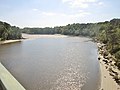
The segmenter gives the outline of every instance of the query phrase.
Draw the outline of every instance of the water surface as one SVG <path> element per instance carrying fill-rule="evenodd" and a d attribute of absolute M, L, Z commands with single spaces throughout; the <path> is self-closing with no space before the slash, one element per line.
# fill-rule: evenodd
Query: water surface
<path fill-rule="evenodd" d="M 0 60 L 3 64 L 13 75 L 27 90 L 98 90 L 98 89 L 100 85 L 100 75 L 99 66 L 97 58 L 97 49 L 96 44 L 90 41 L 90 39 L 82 37 L 75 37 L 55 38 L 49 38 L 45 37 L 47 38 L 41 38 L 33 40 L 26 40 L 22 42 L 10 44 L 2 45 L 0 45 Z"/>

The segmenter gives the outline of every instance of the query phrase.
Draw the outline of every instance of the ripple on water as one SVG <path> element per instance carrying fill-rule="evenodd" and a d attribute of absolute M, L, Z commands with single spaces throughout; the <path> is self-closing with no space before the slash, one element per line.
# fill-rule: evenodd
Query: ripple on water
<path fill-rule="evenodd" d="M 57 77 L 56 82 L 55 80 L 53 88 L 50 90 L 81 90 L 82 86 L 84 86 L 85 82 L 86 84 L 87 74 L 81 73 L 80 70 L 80 66 L 78 65 L 79 66 L 75 66 L 71 64 L 69 67 L 67 67 L 62 71 L 60 73 Z"/>

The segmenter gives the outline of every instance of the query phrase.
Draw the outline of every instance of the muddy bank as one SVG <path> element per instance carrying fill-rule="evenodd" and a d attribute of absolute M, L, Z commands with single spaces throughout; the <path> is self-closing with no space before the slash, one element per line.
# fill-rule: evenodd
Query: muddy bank
<path fill-rule="evenodd" d="M 120 72 L 116 66 L 114 65 L 115 63 L 115 57 L 113 56 L 109 53 L 108 52 L 106 49 L 106 48 L 105 44 L 97 43 L 99 56 L 98 59 L 100 64 L 101 74 L 101 89 L 99 90 L 120 90 Z"/>

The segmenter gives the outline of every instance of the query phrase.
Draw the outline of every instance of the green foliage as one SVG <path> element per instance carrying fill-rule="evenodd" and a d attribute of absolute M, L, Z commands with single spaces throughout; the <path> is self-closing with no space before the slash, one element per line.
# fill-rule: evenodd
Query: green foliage
<path fill-rule="evenodd" d="M 116 59 L 116 67 L 117 65 L 119 69 L 120 67 L 120 19 L 114 19 L 112 20 L 108 23 L 107 24 L 103 24 L 100 30 L 102 31 L 98 33 L 100 34 L 99 35 L 98 40 L 99 40 L 104 43 L 105 43 L 109 52 L 116 57 L 117 61 Z"/>
<path fill-rule="evenodd" d="M 55 32 L 56 31 L 52 28 L 47 27 L 45 28 L 26 28 L 22 29 L 23 34 L 24 33 L 33 34 L 54 34 Z"/>
<path fill-rule="evenodd" d="M 119 59 L 120 59 L 120 50 L 117 50 L 119 51 L 115 53 L 115 57 Z"/>
<path fill-rule="evenodd" d="M 16 39 L 20 39 L 22 37 L 21 32 L 21 31 L 18 27 L 12 26 L 9 24 L 5 22 L 1 22 L 0 20 L 0 40 L 2 40 L 3 42 L 3 40 Z"/>
<path fill-rule="evenodd" d="M 98 26 L 100 25 L 90 23 L 86 24 L 77 24 L 79 23 L 75 24 L 76 23 L 72 24 L 69 24 L 65 26 L 63 26 L 51 28 L 45 27 L 47 28 L 26 28 L 22 29 L 23 34 L 24 33 L 33 34 L 60 34 L 69 35 L 80 36 L 78 35 L 87 36 L 91 36 L 92 37 L 96 35 L 100 27 Z"/>

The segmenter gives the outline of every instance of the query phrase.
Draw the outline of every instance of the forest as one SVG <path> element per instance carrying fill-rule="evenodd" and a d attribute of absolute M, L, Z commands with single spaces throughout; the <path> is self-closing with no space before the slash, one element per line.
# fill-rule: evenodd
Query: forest
<path fill-rule="evenodd" d="M 75 36 L 83 36 L 93 38 L 95 41 L 103 43 L 106 45 L 107 49 L 109 52 L 110 53 L 114 56 L 115 56 L 116 59 L 115 60 L 116 63 L 115 64 L 120 70 L 120 19 L 111 19 L 113 20 L 103 22 L 93 23 L 86 23 L 78 24 L 80 23 L 69 24 L 65 26 L 58 26 L 53 28 L 49 27 L 41 28 L 32 28 L 26 27 L 22 29 L 19 29 L 21 28 L 15 26 L 11 26 L 11 25 L 5 22 L 0 22 L 0 40 L 18 39 L 22 38 L 22 34 L 20 33 L 35 34 L 59 34 Z"/>
<path fill-rule="evenodd" d="M 0 21 L 0 41 L 8 40 L 13 39 L 21 39 L 22 37 L 21 31 L 19 27 L 13 26 L 12 26 L 9 24 L 5 22 Z"/>

